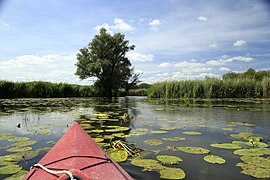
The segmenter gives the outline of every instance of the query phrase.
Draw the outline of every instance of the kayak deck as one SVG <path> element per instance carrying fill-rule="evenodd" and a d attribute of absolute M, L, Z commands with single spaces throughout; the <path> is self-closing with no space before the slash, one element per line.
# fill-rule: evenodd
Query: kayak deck
<path fill-rule="evenodd" d="M 82 179 L 115 179 L 119 180 L 126 179 L 132 179 L 126 171 L 119 165 L 110 158 L 108 154 L 105 153 L 87 133 L 82 129 L 78 123 L 75 123 L 45 156 L 40 160 L 38 164 L 40 164 L 51 170 L 56 171 L 66 170 L 70 171 L 73 175 L 78 176 Z M 55 175 L 47 172 L 41 168 L 35 168 L 34 166 L 24 178 L 24 180 L 31 179 L 36 179 L 40 180 L 47 179 L 66 179 L 70 177 L 68 175 L 63 173 Z"/>

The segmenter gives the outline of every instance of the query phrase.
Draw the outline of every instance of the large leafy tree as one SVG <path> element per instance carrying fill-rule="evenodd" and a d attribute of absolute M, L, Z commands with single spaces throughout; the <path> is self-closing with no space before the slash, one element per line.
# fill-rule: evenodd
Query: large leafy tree
<path fill-rule="evenodd" d="M 104 28 L 101 28 L 99 34 L 97 34 L 87 46 L 79 50 L 77 57 L 78 62 L 75 65 L 77 66 L 77 70 L 75 74 L 79 76 L 80 79 L 86 79 L 90 77 L 96 77 L 96 80 L 94 84 L 100 96 L 104 96 L 108 97 L 117 96 L 119 89 L 124 89 L 126 93 L 130 88 L 138 82 L 139 75 L 134 73 L 134 68 L 131 67 L 131 63 L 127 57 L 126 58 L 126 53 L 132 50 L 136 47 L 133 45 L 129 45 L 129 41 L 125 40 L 125 36 L 123 34 L 119 33 L 112 35 Z"/>

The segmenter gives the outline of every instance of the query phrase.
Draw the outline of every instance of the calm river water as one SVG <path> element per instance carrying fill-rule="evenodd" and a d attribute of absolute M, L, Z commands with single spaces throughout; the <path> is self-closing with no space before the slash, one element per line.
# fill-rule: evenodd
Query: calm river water
<path fill-rule="evenodd" d="M 262 135 L 264 143 L 270 144 L 270 105 L 267 103 L 248 103 L 240 102 L 236 103 L 230 102 L 197 102 L 197 103 L 173 101 L 174 102 L 161 102 L 157 100 L 149 100 L 143 97 L 128 97 L 111 100 L 93 98 L 87 99 L 55 99 L 49 100 L 43 99 L 37 100 L 33 99 L 13 100 L 0 100 L 1 105 L 0 114 L 0 133 L 12 132 L 12 136 L 19 137 L 27 137 L 38 142 L 30 146 L 34 150 L 46 147 L 52 147 L 57 140 L 64 134 L 74 121 L 78 120 L 80 114 L 86 114 L 116 112 L 121 114 L 127 113 L 135 118 L 127 122 L 111 122 L 111 125 L 129 126 L 132 129 L 126 133 L 136 134 L 138 128 L 146 128 L 147 131 L 138 135 L 128 136 L 122 140 L 130 143 L 134 143 L 137 148 L 143 149 L 142 154 L 143 158 L 152 159 L 156 159 L 156 155 L 171 155 L 180 157 L 183 161 L 176 165 L 165 165 L 169 167 L 181 168 L 186 174 L 185 179 L 210 180 L 236 179 L 240 180 L 256 179 L 252 177 L 241 173 L 241 168 L 235 165 L 241 161 L 239 156 L 233 154 L 234 150 L 216 148 L 209 145 L 213 143 L 231 143 L 234 139 L 229 135 L 243 132 L 247 132 Z M 172 151 L 167 148 L 169 146 L 173 147 L 186 146 L 191 146 L 202 147 L 210 150 L 211 154 L 217 155 L 223 157 L 226 161 L 225 165 L 211 164 L 203 160 L 204 154 L 191 154 L 177 150 L 178 151 Z M 128 159 L 126 162 L 119 164 L 135 179 L 160 179 L 160 175 L 158 171 L 142 171 L 143 168 L 132 165 Z M 42 151 L 39 155 L 29 160 L 16 162 L 28 171 L 30 166 L 36 163 L 47 153 Z M 0 156 L 4 156 L 15 152 L 7 152 L 13 142 L 10 142 L 3 138 L 0 141 Z M 156 139 L 161 140 L 164 144 L 151 146 L 143 141 L 150 139 Z M 187 138 L 183 141 L 169 141 L 162 139 L 167 137 L 180 137 Z M 168 128 L 167 133 L 161 134 L 157 134 L 150 132 L 153 130 L 159 130 Z M 201 133 L 201 135 L 193 135 L 183 134 L 184 131 L 196 131 Z M 0 175 L 0 180 L 8 177 L 11 175 Z M 21 128 L 16 127 L 17 123 L 21 123 Z"/>

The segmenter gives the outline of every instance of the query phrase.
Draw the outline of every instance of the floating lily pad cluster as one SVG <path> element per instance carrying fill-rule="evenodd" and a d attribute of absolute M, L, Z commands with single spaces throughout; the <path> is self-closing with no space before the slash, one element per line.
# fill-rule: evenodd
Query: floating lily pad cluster
<path fill-rule="evenodd" d="M 132 159 L 131 160 L 131 164 L 135 165 L 136 166 L 142 167 L 145 169 L 143 170 L 152 171 L 158 171 L 160 174 L 160 178 L 167 179 L 184 179 L 185 177 L 186 176 L 184 171 L 180 168 L 176 168 L 168 167 L 164 166 L 157 161 L 158 160 L 150 159 L 144 159 L 134 158 Z M 181 159 L 175 156 L 168 156 L 162 155 L 164 156 L 157 156 L 157 159 L 163 163 L 164 164 L 173 164 L 182 161 Z M 168 160 L 164 160 L 167 158 L 169 158 Z M 171 163 L 172 162 L 174 163 Z"/>

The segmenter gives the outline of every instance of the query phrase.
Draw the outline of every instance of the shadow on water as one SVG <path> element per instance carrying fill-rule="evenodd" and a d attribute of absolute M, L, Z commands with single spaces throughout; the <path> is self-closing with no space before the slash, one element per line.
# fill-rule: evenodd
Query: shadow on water
<path fill-rule="evenodd" d="M 230 135 L 244 132 L 263 135 L 263 142 L 269 144 L 270 140 L 269 134 L 270 130 L 270 106 L 268 102 L 230 101 L 217 100 L 213 101 L 205 100 L 175 100 L 165 101 L 140 97 L 127 97 L 123 98 L 80 98 L 46 99 L 24 99 L 0 100 L 0 133 L 2 133 L 0 139 L 0 168 L 5 165 L 1 162 L 1 157 L 11 154 L 17 154 L 8 151 L 14 143 L 8 140 L 17 137 L 25 137 L 37 142 L 28 146 L 32 147 L 32 151 L 40 151 L 36 156 L 27 160 L 19 160 L 15 163 L 20 164 L 25 169 L 38 162 L 46 153 L 68 129 L 74 121 L 78 121 L 85 130 L 94 138 L 99 138 L 104 139 L 102 146 L 106 146 L 106 143 L 121 140 L 130 144 L 135 144 L 136 148 L 144 149 L 141 153 L 143 159 L 152 159 L 156 160 L 156 156 L 161 155 L 170 155 L 180 157 L 183 161 L 175 165 L 162 165 L 167 167 L 180 168 L 185 172 L 187 179 L 255 179 L 247 175 L 241 174 L 241 168 L 235 165 L 241 161 L 239 156 L 233 154 L 234 150 L 226 149 L 221 149 L 210 146 L 213 143 L 230 143 L 234 140 Z M 178 150 L 174 151 L 176 147 L 183 147 L 186 146 L 193 146 L 207 148 L 211 154 L 220 156 L 227 160 L 225 164 L 220 165 L 207 163 L 202 158 L 206 155 L 198 154 L 191 154 Z M 119 164 L 135 179 L 159 179 L 160 175 L 159 171 L 143 171 L 142 167 L 132 165 L 130 160 L 135 157 L 130 157 L 130 159 Z M 152 139 L 160 140 L 162 144 L 156 145 L 152 145 L 145 143 Z M 172 137 L 186 138 L 185 140 L 177 141 L 170 141 L 167 139 Z M 193 135 L 185 134 L 186 131 L 192 131 L 200 132 L 200 135 Z M 132 119 L 125 120 L 124 115 L 132 116 Z M 0 175 L 1 180 L 11 175 Z M 21 127 L 17 128 L 17 123 L 21 123 Z M 111 136 L 118 133 L 115 137 Z M 4 133 L 13 133 L 9 135 Z"/>

